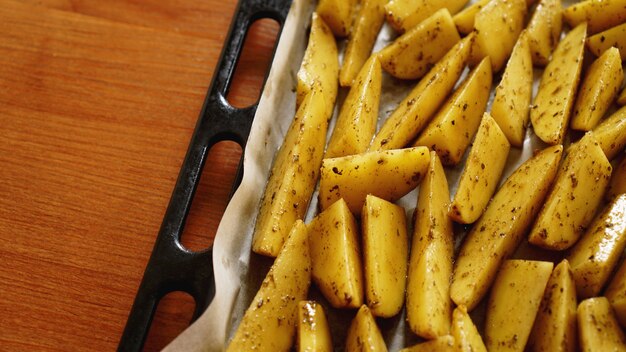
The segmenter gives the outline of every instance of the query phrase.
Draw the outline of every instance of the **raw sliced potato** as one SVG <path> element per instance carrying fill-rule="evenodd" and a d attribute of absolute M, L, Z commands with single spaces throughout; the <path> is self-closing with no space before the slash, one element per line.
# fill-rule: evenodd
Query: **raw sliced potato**
<path fill-rule="evenodd" d="M 306 299 L 311 279 L 311 261 L 309 251 L 308 233 L 303 221 L 297 220 L 293 226 L 288 238 L 275 261 L 266 276 L 240 323 L 226 351 L 246 351 L 255 350 L 278 351 L 290 351 L 295 338 L 298 312 L 298 302 Z"/>
<path fill-rule="evenodd" d="M 525 24 L 525 18 L 527 11 L 527 6 L 525 0 L 493 0 L 488 3 L 476 14 L 474 26 L 477 33 L 476 40 L 472 55 L 472 62 L 477 63 L 486 56 L 490 57 L 493 72 L 499 72 L 506 62 L 509 57 L 518 38 Z"/>
<path fill-rule="evenodd" d="M 623 262 L 619 269 L 614 275 L 612 280 L 606 290 L 605 295 L 609 301 L 613 309 L 616 316 L 622 327 L 626 327 L 626 262 Z"/>
<path fill-rule="evenodd" d="M 461 39 L 457 31 L 449 11 L 444 8 L 439 10 L 402 35 L 378 53 L 383 69 L 393 76 L 402 79 L 419 79 L 452 48 Z"/>
<path fill-rule="evenodd" d="M 533 63 L 538 66 L 544 66 L 548 64 L 552 51 L 560 39 L 562 27 L 562 11 L 561 0 L 541 0 L 537 6 L 529 23 L 527 28 L 527 32 Z"/>
<path fill-rule="evenodd" d="M 626 21 L 626 0 L 588 0 L 581 1 L 563 10 L 563 20 L 573 27 L 585 22 L 588 24 L 588 30 L 590 34 L 594 34 L 623 23 Z"/>
<path fill-rule="evenodd" d="M 471 33 L 474 29 L 475 16 L 485 5 L 492 0 L 478 0 L 455 15 L 454 15 L 453 19 L 457 28 L 459 32 L 463 34 L 467 34 Z"/>
<path fill-rule="evenodd" d="M 595 136 L 606 156 L 610 161 L 616 156 L 623 151 L 626 146 L 626 107 L 622 107 L 608 118 L 604 120 L 592 130 Z"/>
<path fill-rule="evenodd" d="M 626 193 L 626 152 L 622 157 L 621 161 L 615 169 L 613 170 L 610 183 L 607 192 L 607 199 L 611 200 L 621 194 Z"/>
<path fill-rule="evenodd" d="M 321 292 L 334 308 L 357 308 L 363 304 L 363 272 L 359 241 L 359 229 L 355 219 L 344 200 L 340 199 L 315 217 L 307 226 L 309 233 L 309 240 L 312 269 L 312 279 L 319 288 Z"/>
<path fill-rule="evenodd" d="M 323 154 L 328 124 L 326 115 L 325 95 L 317 84 L 299 108 L 288 130 L 284 141 L 275 158 L 257 217 L 253 237 L 252 249 L 255 253 L 275 257 L 279 252 L 295 221 L 304 218 L 318 177 Z"/>
<path fill-rule="evenodd" d="M 465 224 L 473 223 L 482 215 L 498 185 L 508 157 L 510 146 L 507 138 L 489 113 L 485 113 L 461 175 L 457 190 L 453 200 L 448 214 L 454 221 Z"/>
<path fill-rule="evenodd" d="M 575 244 L 590 223 L 601 201 L 609 182 L 612 169 L 611 165 L 594 137 L 593 132 L 589 132 L 581 140 L 570 147 L 552 188 L 529 234 L 529 242 L 534 245 L 551 250 L 563 250 L 569 248 Z M 570 260 L 570 265 L 574 268 L 575 264 Z"/>
<path fill-rule="evenodd" d="M 370 310 L 366 305 L 362 305 L 358 311 L 349 328 L 346 343 L 346 352 L 364 352 L 368 351 L 375 352 L 386 352 L 387 350 L 385 342 L 377 325 L 375 319 Z"/>
<path fill-rule="evenodd" d="M 441 336 L 435 339 L 402 349 L 400 352 L 446 352 L 455 351 L 455 342 L 454 337 L 448 335 L 444 335 L 446 336 Z"/>
<path fill-rule="evenodd" d="M 363 0 L 361 6 L 359 13 L 356 19 L 352 31 L 348 40 L 347 45 L 339 75 L 339 81 L 341 86 L 351 86 L 353 82 L 370 56 L 377 37 L 384 22 L 384 5 L 389 1 L 385 0 Z"/>
<path fill-rule="evenodd" d="M 460 352 L 487 352 L 487 350 L 481 336 L 468 313 L 465 306 L 462 305 L 455 308 L 452 315 L 452 320 L 451 335 L 454 337 L 457 349 L 456 350 Z"/>
<path fill-rule="evenodd" d="M 471 34 L 460 41 L 429 71 L 387 119 L 370 145 L 369 150 L 383 150 L 403 148 L 409 144 L 418 134 L 439 108 L 455 85 L 466 65 L 475 36 Z"/>
<path fill-rule="evenodd" d="M 622 194 L 613 200 L 594 220 L 589 229 L 582 238 L 572 249 L 567 257 L 570 263 L 576 284 L 578 298 L 587 298 L 597 296 L 608 281 L 615 267 L 626 246 L 626 194 Z"/>
<path fill-rule="evenodd" d="M 494 196 L 483 215 L 474 225 L 462 244 L 460 252 L 456 258 L 450 291 L 452 300 L 458 305 L 465 305 L 468 310 L 472 310 L 486 294 L 495 277 L 501 262 L 509 257 L 517 248 L 540 207 L 556 175 L 563 148 L 559 145 L 546 148 L 522 164 L 506 181 Z"/>
<path fill-rule="evenodd" d="M 298 305 L 298 310 L 297 351 L 302 352 L 332 352 L 333 348 L 331 334 L 323 307 L 318 303 L 314 301 L 300 301 Z"/>
<path fill-rule="evenodd" d="M 387 20 L 394 29 L 401 33 L 405 32 L 414 27 L 441 8 L 447 8 L 452 15 L 462 9 L 469 0 L 390 0 L 385 8 L 387 13 Z"/>
<path fill-rule="evenodd" d="M 358 154 L 366 151 L 375 132 L 382 84 L 382 71 L 380 63 L 376 56 L 372 56 L 366 63 L 357 77 L 342 105 L 324 157 L 329 158 Z"/>
<path fill-rule="evenodd" d="M 405 214 L 404 208 L 372 195 L 367 195 L 362 215 L 363 260 L 364 264 L 366 303 L 375 316 L 386 317 L 391 317 L 399 313 L 403 306 L 405 292 L 408 261 L 408 239 Z"/>
<path fill-rule="evenodd" d="M 585 352 L 608 351 L 626 351 L 626 338 L 617 321 L 610 304 L 606 297 L 595 297 L 584 300 L 580 303 L 577 310 L 577 315 L 579 331 L 580 351 Z"/>
<path fill-rule="evenodd" d="M 452 273 L 452 267 L 454 252 L 454 237 L 451 220 L 447 215 L 450 197 L 445 173 L 437 154 L 433 151 L 430 155 L 430 162 L 427 175 L 420 187 L 417 205 L 407 283 L 407 300 L 406 307 L 408 324 L 412 331 L 420 336 L 430 339 L 449 334 L 451 321 L 452 303 L 450 297 L 450 284 L 449 279 Z"/>
<path fill-rule="evenodd" d="M 543 73 L 540 84 L 530 115 L 535 134 L 544 142 L 553 145 L 562 143 L 569 123 L 570 115 L 576 94 L 582 66 L 586 33 L 586 24 L 583 23 L 572 30 L 558 44 L 549 63 Z"/>
<path fill-rule="evenodd" d="M 551 262 L 523 260 L 506 260 L 502 265 L 492 288 L 487 309 L 486 318 L 485 335 L 486 345 L 489 351 L 524 351 L 528 338 L 530 334 L 548 281 L 552 272 L 553 266 Z"/>
<path fill-rule="evenodd" d="M 626 87 L 625 87 L 620 94 L 617 99 L 617 104 L 621 106 L 626 105 Z M 621 49 L 620 52 L 622 52 Z M 626 52 L 626 49 L 625 50 Z"/>
<path fill-rule="evenodd" d="M 611 48 L 604 52 L 589 68 L 581 85 L 575 105 L 571 125 L 572 129 L 584 131 L 588 131 L 594 128 L 603 116 L 610 106 L 618 93 L 624 77 L 619 50 L 616 48 Z"/>
<path fill-rule="evenodd" d="M 359 0 L 320 0 L 316 9 L 317 14 L 326 22 L 334 34 L 339 37 L 347 37 L 350 33 L 353 20 L 353 11 L 354 11 Z"/>
<path fill-rule="evenodd" d="M 591 52 L 600 57 L 605 51 L 612 47 L 614 47 L 618 49 L 621 55 L 622 60 L 626 60 L 626 23 L 624 23 L 592 36 L 587 39 L 587 46 Z"/>
<path fill-rule="evenodd" d="M 487 57 L 476 67 L 470 73 L 463 83 L 445 103 L 415 142 L 413 146 L 427 146 L 438 153 L 444 165 L 456 165 L 462 158 L 467 148 L 471 142 L 479 126 L 488 101 L 491 88 L 492 78 L 490 59 Z"/>
<path fill-rule="evenodd" d="M 577 341 L 577 327 L 576 323 L 577 303 L 576 290 L 573 275 L 567 260 L 563 260 L 556 266 L 551 275 L 549 280 L 541 302 L 528 343 L 529 350 L 539 352 L 543 351 L 566 352 L 572 352 L 576 351 Z"/>
<path fill-rule="evenodd" d="M 369 152 L 361 154 L 336 158 L 324 159 L 322 163 L 319 193 L 319 201 L 321 208 L 325 209 L 333 203 L 341 198 L 345 200 L 350 210 L 356 215 L 360 214 L 367 195 L 371 194 L 392 202 L 400 198 L 412 190 L 420 183 L 428 168 L 429 160 L 429 152 L 427 147 L 416 147 L 403 149 Z"/>
<path fill-rule="evenodd" d="M 495 91 L 495 96 L 491 108 L 491 115 L 497 123 L 512 145 L 516 147 L 522 147 L 528 124 L 533 81 L 533 70 L 531 54 L 526 33 L 522 32 L 512 52 L 500 82 Z"/>

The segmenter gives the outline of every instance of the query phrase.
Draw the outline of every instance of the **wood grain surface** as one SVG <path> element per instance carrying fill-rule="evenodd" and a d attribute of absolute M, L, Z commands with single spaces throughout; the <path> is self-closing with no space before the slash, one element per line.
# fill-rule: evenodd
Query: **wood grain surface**
<path fill-rule="evenodd" d="M 236 0 L 0 0 L 0 351 L 115 351 L 148 259 L 233 14 Z M 213 167 L 205 171 L 183 238 L 184 245 L 197 251 L 209 246 L 226 203 L 241 151 L 237 144 L 223 141 L 210 151 L 209 162 Z M 272 51 L 277 25 L 264 20 L 249 33 L 246 55 L 239 65 L 237 78 L 228 97 L 233 105 L 244 106 L 255 101 Z M 188 324 L 194 302 L 181 293 L 168 296 L 161 304 L 146 347 L 150 351 L 162 348 Z"/>

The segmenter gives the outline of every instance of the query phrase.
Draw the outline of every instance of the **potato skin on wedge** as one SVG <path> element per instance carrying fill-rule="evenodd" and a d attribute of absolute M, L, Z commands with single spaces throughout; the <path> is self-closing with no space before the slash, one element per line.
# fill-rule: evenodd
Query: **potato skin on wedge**
<path fill-rule="evenodd" d="M 577 315 L 579 331 L 580 350 L 584 352 L 607 351 L 626 351 L 626 338 L 618 323 L 608 300 L 604 297 L 594 297 L 583 301 L 578 305 Z"/>
<path fill-rule="evenodd" d="M 313 351 L 320 352 L 333 352 L 333 346 L 327 319 L 322 306 L 318 303 L 314 301 L 300 301 L 298 305 L 298 335 L 297 352 L 309 352 Z"/>
<path fill-rule="evenodd" d="M 387 347 L 380 331 L 376 323 L 376 321 L 370 310 L 366 305 L 362 305 L 358 311 L 349 328 L 346 343 L 346 352 L 387 352 Z"/>

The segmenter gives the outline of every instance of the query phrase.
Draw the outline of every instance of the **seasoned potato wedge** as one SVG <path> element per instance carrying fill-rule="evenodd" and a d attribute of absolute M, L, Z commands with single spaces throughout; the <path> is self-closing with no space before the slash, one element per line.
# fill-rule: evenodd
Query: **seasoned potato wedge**
<path fill-rule="evenodd" d="M 339 37 L 345 37 L 350 34 L 353 18 L 353 12 L 358 1 L 356 0 L 320 0 L 316 9 L 317 14 L 326 22 L 334 34 Z"/>
<path fill-rule="evenodd" d="M 393 28 L 402 33 L 411 29 L 441 8 L 447 8 L 449 12 L 453 14 L 461 10 L 468 0 L 390 0 L 386 6 L 387 20 Z"/>
<path fill-rule="evenodd" d="M 545 290 L 553 268 L 553 263 L 549 262 L 522 260 L 507 260 L 502 264 L 492 288 L 487 308 L 485 334 L 486 345 L 489 351 L 524 351 L 530 333 Z"/>
<path fill-rule="evenodd" d="M 438 109 L 454 86 L 466 66 L 472 44 L 474 39 L 474 35 L 469 35 L 454 46 L 421 80 L 388 118 L 375 137 L 369 148 L 371 150 L 384 150 L 402 148 L 408 145 L 418 134 Z"/>
<path fill-rule="evenodd" d="M 535 10 L 527 28 L 527 32 L 533 63 L 539 66 L 545 66 L 549 61 L 552 51 L 558 42 L 560 38 L 562 27 L 562 11 L 561 0 L 541 0 Z"/>
<path fill-rule="evenodd" d="M 421 77 L 460 40 L 460 38 L 449 11 L 444 8 L 437 11 L 432 15 L 409 30 L 378 53 L 383 69 L 393 76 L 402 79 L 417 79 Z"/>
<path fill-rule="evenodd" d="M 576 316 L 577 305 L 576 290 L 573 275 L 567 260 L 563 260 L 554 269 L 547 284 L 534 324 L 533 329 L 528 342 L 529 350 L 536 351 L 572 352 L 576 351 L 577 341 L 577 333 Z"/>
<path fill-rule="evenodd" d="M 518 246 L 539 209 L 557 172 L 562 152 L 562 145 L 546 148 L 520 166 L 506 181 L 492 199 L 482 217 L 476 222 L 462 244 L 459 254 L 456 258 L 450 293 L 452 300 L 458 305 L 464 305 L 470 310 L 474 308 L 486 293 L 494 279 L 501 262 L 514 252 Z"/>
<path fill-rule="evenodd" d="M 351 86 L 353 82 L 370 56 L 377 37 L 384 21 L 384 6 L 388 0 L 363 0 L 361 6 L 359 13 L 355 21 L 354 26 L 349 38 L 343 60 L 343 63 L 339 75 L 339 79 L 341 86 Z"/>
<path fill-rule="evenodd" d="M 616 316 L 622 327 L 626 327 L 626 260 L 620 267 L 613 277 L 613 278 L 606 290 L 605 295 L 613 308 Z"/>
<path fill-rule="evenodd" d="M 319 202 L 323 210 L 340 198 L 344 198 L 350 209 L 355 214 L 360 214 L 367 195 L 371 194 L 392 202 L 400 198 L 413 189 L 420 183 L 428 167 L 429 160 L 428 147 L 417 147 L 403 149 L 371 152 L 338 158 L 324 159 L 322 163 L 319 196 Z"/>
<path fill-rule="evenodd" d="M 525 0 L 493 0 L 488 3 L 476 14 L 474 26 L 477 33 L 475 47 L 474 45 L 472 56 L 473 63 L 477 63 L 486 56 L 490 57 L 493 72 L 499 72 L 506 62 L 521 32 L 524 27 L 527 8 Z"/>
<path fill-rule="evenodd" d="M 620 24 L 626 21 L 626 0 L 586 0 L 573 5 L 563 10 L 563 20 L 573 27 L 585 22 L 588 24 L 588 30 L 590 34 L 594 34 Z"/>
<path fill-rule="evenodd" d="M 451 333 L 455 340 L 457 351 L 462 352 L 487 352 L 486 348 L 479 332 L 468 313 L 465 306 L 462 305 L 457 307 L 453 310 Z"/>
<path fill-rule="evenodd" d="M 450 198 L 446 176 L 438 156 L 435 152 L 431 152 L 428 173 L 420 187 L 417 205 L 411 254 L 409 265 L 407 293 L 407 320 L 412 331 L 418 335 L 430 339 L 449 334 L 452 305 L 449 292 L 450 288 L 449 279 L 452 273 L 452 264 L 454 252 L 454 237 L 451 220 L 446 216 Z"/>
<path fill-rule="evenodd" d="M 495 96 L 491 108 L 491 115 L 497 123 L 512 145 L 518 147 L 522 147 L 528 123 L 533 81 L 533 69 L 531 55 L 527 37 L 524 32 L 520 36 L 512 52 L 500 82 L 495 91 Z"/>
<path fill-rule="evenodd" d="M 571 123 L 571 127 L 576 130 L 588 131 L 595 127 L 612 103 L 620 88 L 624 77 L 619 50 L 616 48 L 611 48 L 604 52 L 589 68 L 581 85 L 575 105 Z"/>
<path fill-rule="evenodd" d="M 327 209 L 319 214 L 308 224 L 310 249 L 312 268 L 312 278 L 324 296 L 334 308 L 357 308 L 363 304 L 363 277 L 361 256 L 359 244 L 359 231 L 357 223 L 344 200 L 340 199 Z"/>
<path fill-rule="evenodd" d="M 626 351 L 626 338 L 617 321 L 607 298 L 603 297 L 597 297 L 584 300 L 578 305 L 577 316 L 579 329 L 580 351 L 584 352 L 607 351 Z"/>
<path fill-rule="evenodd" d="M 291 349 L 296 331 L 296 321 L 298 314 L 298 302 L 306 298 L 311 280 L 311 262 L 309 252 L 308 233 L 303 221 L 297 220 L 294 225 L 286 242 L 264 280 L 246 312 L 226 351 L 266 350 L 271 351 L 287 351 Z"/>
<path fill-rule="evenodd" d="M 553 250 L 564 250 L 575 244 L 592 220 L 597 208 L 601 201 L 609 181 L 612 169 L 611 165 L 591 132 L 568 149 L 566 157 L 560 169 L 553 186 L 529 235 L 529 242 L 537 246 Z M 570 265 L 574 268 L 575 264 L 570 260 Z"/>
<path fill-rule="evenodd" d="M 617 104 L 621 106 L 626 105 L 626 87 L 625 87 L 620 94 L 617 99 Z M 626 49 L 625 50 L 626 52 Z M 621 53 L 621 50 L 620 51 Z"/>
<path fill-rule="evenodd" d="M 489 113 L 485 113 L 463 170 L 456 193 L 450 207 L 449 216 L 457 222 L 466 224 L 475 222 L 481 216 L 497 187 L 507 161 L 510 145 L 506 137 Z"/>
<path fill-rule="evenodd" d="M 372 56 L 363 67 L 342 105 L 339 115 L 325 154 L 325 158 L 331 158 L 362 153 L 367 150 L 375 131 L 378 113 L 382 82 L 382 72 L 380 62 L 376 56 Z"/>
<path fill-rule="evenodd" d="M 594 128 L 593 132 L 597 140 L 608 159 L 611 160 L 616 156 L 623 151 L 626 145 L 626 107 L 622 107 L 608 118 L 602 121 L 599 125 Z"/>
<path fill-rule="evenodd" d="M 567 257 L 570 263 L 576 284 L 577 293 L 579 298 L 587 298 L 597 296 L 607 282 L 626 246 L 626 194 L 622 194 L 613 200 L 594 220 L 589 229 L 582 238 L 572 249 Z"/>
<path fill-rule="evenodd" d="M 298 305 L 298 340 L 297 351 L 302 352 L 309 352 L 313 351 L 320 352 L 333 352 L 332 340 L 325 313 L 323 307 L 315 301 L 300 301 Z"/>
<path fill-rule="evenodd" d="M 455 351 L 455 342 L 454 338 L 450 335 L 445 335 L 432 340 L 426 342 L 420 343 L 416 345 L 402 349 L 400 352 L 446 352 Z"/>
<path fill-rule="evenodd" d="M 456 165 L 462 158 L 477 130 L 486 107 L 491 89 L 492 77 L 490 61 L 488 56 L 469 74 L 467 78 L 442 107 L 415 142 L 413 146 L 428 146 L 431 150 L 435 150 L 440 156 L 444 165 Z"/>
<path fill-rule="evenodd" d="M 328 121 L 325 115 L 325 95 L 317 84 L 299 108 L 288 130 L 284 141 L 275 158 L 256 221 L 253 238 L 252 249 L 255 253 L 275 257 L 279 252 L 294 222 L 298 219 L 304 219 L 319 173 L 327 131 Z"/>
<path fill-rule="evenodd" d="M 600 57 L 605 51 L 612 47 L 618 48 L 622 60 L 626 60 L 626 23 L 625 23 L 591 36 L 587 40 L 587 46 L 591 52 Z"/>
<path fill-rule="evenodd" d="M 460 33 L 464 34 L 468 34 L 474 30 L 475 15 L 491 0 L 478 0 L 455 15 L 454 15 L 453 19 L 457 28 Z"/>
<path fill-rule="evenodd" d="M 408 257 L 408 238 L 406 224 L 405 212 L 403 208 L 372 195 L 368 195 L 362 213 L 363 256 L 365 277 L 365 289 L 367 305 L 375 316 L 386 317 L 391 317 L 395 315 L 401 310 L 404 303 Z"/>
<path fill-rule="evenodd" d="M 621 194 L 626 193 L 626 154 L 624 154 L 621 161 L 612 173 L 611 179 L 607 193 L 607 199 L 610 200 L 616 197 Z"/>
<path fill-rule="evenodd" d="M 349 328 L 347 338 L 345 352 L 361 352 L 365 351 L 378 352 L 386 352 L 387 350 L 384 340 L 376 323 L 375 319 L 370 310 L 367 306 L 362 305 L 358 311 Z"/>
<path fill-rule="evenodd" d="M 544 70 L 538 91 L 530 115 L 535 134 L 543 141 L 552 145 L 562 143 L 569 122 L 571 110 L 575 99 L 582 66 L 586 33 L 586 25 L 582 24 L 569 32 L 563 40 L 558 44 L 551 61 Z"/>

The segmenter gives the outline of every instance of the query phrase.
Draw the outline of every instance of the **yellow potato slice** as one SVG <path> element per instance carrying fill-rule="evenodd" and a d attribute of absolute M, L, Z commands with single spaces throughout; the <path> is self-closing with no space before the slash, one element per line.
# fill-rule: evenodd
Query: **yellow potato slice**
<path fill-rule="evenodd" d="M 454 235 L 452 229 L 452 223 L 447 214 L 450 198 L 446 176 L 438 156 L 435 152 L 431 152 L 428 173 L 420 187 L 417 206 L 407 284 L 407 320 L 412 331 L 418 335 L 429 339 L 449 334 L 452 305 L 449 292 L 450 288 L 449 279 L 452 273 L 452 264 L 454 252 Z"/>
<path fill-rule="evenodd" d="M 462 305 L 457 307 L 453 310 L 451 333 L 455 340 L 457 351 L 462 352 L 487 352 L 486 348 L 479 332 L 468 313 L 465 306 Z"/>
<path fill-rule="evenodd" d="M 469 35 L 458 43 L 439 61 L 398 106 L 388 118 L 370 145 L 369 150 L 384 150 L 402 148 L 408 145 L 418 134 L 439 108 L 455 85 L 467 63 L 474 38 L 474 35 Z"/>
<path fill-rule="evenodd" d="M 359 0 L 319 0 L 316 10 L 319 16 L 323 18 L 335 35 L 339 37 L 345 37 L 350 34 L 353 18 L 353 12 Z"/>
<path fill-rule="evenodd" d="M 528 343 L 528 349 L 531 351 L 537 351 L 572 352 L 576 351 L 577 341 L 577 333 L 576 316 L 577 305 L 576 290 L 572 272 L 567 260 L 562 260 L 555 268 L 549 280 L 540 305 Z"/>
<path fill-rule="evenodd" d="M 625 87 L 620 94 L 617 99 L 617 104 L 621 106 L 626 105 L 626 87 Z M 621 49 L 620 52 L 622 52 Z M 625 50 L 626 52 L 626 49 Z"/>
<path fill-rule="evenodd" d="M 380 99 L 382 82 L 382 71 L 380 63 L 376 56 L 372 56 L 363 67 L 342 105 L 324 157 L 331 158 L 362 153 L 366 151 L 375 132 Z"/>
<path fill-rule="evenodd" d="M 541 0 L 535 10 L 527 28 L 527 32 L 533 63 L 538 66 L 544 66 L 548 64 L 552 51 L 560 39 L 562 27 L 562 11 L 561 0 Z"/>
<path fill-rule="evenodd" d="M 357 223 L 344 200 L 340 199 L 315 217 L 311 223 L 307 225 L 309 232 L 309 240 L 312 268 L 312 278 L 324 296 L 334 308 L 357 308 L 363 304 L 363 277 L 361 257 L 359 243 L 359 231 Z"/>
<path fill-rule="evenodd" d="M 450 292 L 452 300 L 458 305 L 465 305 L 468 310 L 472 310 L 484 296 L 491 285 L 501 262 L 513 253 L 522 240 L 527 230 L 539 209 L 548 191 L 557 172 L 562 152 L 562 145 L 546 148 L 524 163 L 510 176 L 492 199 L 482 217 L 476 222 L 462 244 L 459 255 L 456 259 Z"/>
<path fill-rule="evenodd" d="M 405 212 L 403 208 L 372 195 L 368 195 L 362 213 L 362 221 L 363 255 L 365 278 L 365 289 L 367 305 L 375 316 L 386 317 L 391 317 L 399 313 L 404 303 L 408 258 L 408 238 L 406 224 Z"/>
<path fill-rule="evenodd" d="M 471 33 L 474 29 L 475 16 L 485 5 L 492 0 L 478 0 L 455 15 L 454 15 L 453 19 L 457 28 L 459 32 L 463 34 L 467 34 Z"/>
<path fill-rule="evenodd" d="M 581 24 L 569 32 L 563 40 L 558 44 L 550 62 L 544 70 L 538 91 L 530 115 L 535 134 L 544 142 L 553 145 L 562 143 L 569 121 L 572 108 L 576 94 L 582 66 L 586 33 L 586 24 Z"/>
<path fill-rule="evenodd" d="M 589 0 L 579 2 L 563 10 L 563 20 L 573 27 L 586 22 L 588 26 L 588 30 L 590 34 L 594 34 L 625 22 L 626 20 L 626 0 Z"/>
<path fill-rule="evenodd" d="M 588 131 L 594 128 L 611 105 L 621 86 L 624 77 L 619 50 L 616 48 L 611 48 L 605 52 L 591 65 L 586 74 L 578 94 L 571 123 L 572 129 L 584 131 Z"/>
<path fill-rule="evenodd" d="M 545 290 L 553 268 L 553 263 L 549 262 L 524 260 L 507 260 L 502 264 L 492 288 L 488 304 L 486 316 L 485 334 L 486 346 L 489 351 L 524 351 L 528 338 L 530 334 Z"/>
<path fill-rule="evenodd" d="M 489 114 L 485 113 L 463 170 L 455 196 L 450 206 L 449 215 L 454 221 L 465 224 L 473 223 L 482 215 L 497 187 L 507 161 L 510 145 L 506 137 L 497 124 Z"/>
<path fill-rule="evenodd" d="M 619 326 L 608 300 L 604 297 L 597 297 L 584 300 L 579 305 L 577 311 L 577 315 L 579 331 L 580 351 L 585 352 L 608 351 L 626 351 L 626 338 L 623 332 Z"/>
<path fill-rule="evenodd" d="M 252 301 L 234 335 L 226 351 L 243 351 L 256 350 L 279 351 L 290 351 L 295 338 L 298 312 L 298 302 L 306 298 L 310 284 L 311 274 L 311 262 L 309 252 L 308 235 L 306 227 L 302 221 L 296 221 L 285 244 L 265 278 L 259 290 Z"/>
<path fill-rule="evenodd" d="M 621 55 L 622 60 L 626 60 L 626 23 L 624 23 L 592 36 L 587 39 L 587 46 L 591 52 L 598 56 L 602 55 L 607 50 L 612 47 L 614 47 L 618 49 Z"/>
<path fill-rule="evenodd" d="M 414 146 L 428 146 L 431 150 L 435 150 L 440 156 L 444 165 L 456 165 L 462 158 L 467 148 L 471 142 L 478 128 L 489 98 L 491 88 L 492 78 L 490 59 L 487 57 L 471 72 L 463 83 L 445 103 L 437 114 L 425 129 L 414 144 Z"/>
<path fill-rule="evenodd" d="M 611 165 L 602 151 L 591 131 L 582 139 L 570 147 L 553 186 L 529 235 L 529 242 L 537 246 L 553 250 L 563 250 L 569 248 L 576 243 L 591 221 L 608 185 L 612 169 Z M 570 259 L 570 263 L 573 269 L 574 264 Z"/>
<path fill-rule="evenodd" d="M 626 107 L 623 107 L 603 121 L 593 129 L 593 133 L 595 136 L 607 158 L 611 160 L 616 156 L 623 151 L 626 146 Z"/>
<path fill-rule="evenodd" d="M 385 8 L 387 13 L 387 20 L 394 29 L 402 33 L 411 29 L 440 9 L 444 8 L 448 9 L 450 13 L 454 14 L 463 8 L 463 6 L 470 0 L 390 0 Z"/>
<path fill-rule="evenodd" d="M 621 161 L 615 169 L 613 170 L 610 183 L 607 192 L 607 199 L 611 200 L 621 194 L 626 193 L 626 154 L 624 154 Z"/>
<path fill-rule="evenodd" d="M 378 53 L 383 69 L 393 76 L 402 79 L 419 79 L 461 39 L 455 26 L 449 11 L 444 8 L 437 11 L 432 15 L 405 33 Z"/>
<path fill-rule="evenodd" d="M 445 335 L 432 340 L 426 342 L 420 343 L 416 345 L 402 349 L 400 352 L 446 352 L 455 351 L 455 342 L 454 337 L 449 335 Z"/>
<path fill-rule="evenodd" d="M 362 352 L 366 351 L 377 352 L 386 352 L 387 350 L 384 340 L 377 325 L 374 317 L 368 307 L 363 304 L 358 311 L 349 328 L 347 336 L 345 352 Z"/>
<path fill-rule="evenodd" d="M 614 275 L 612 280 L 606 290 L 605 295 L 609 301 L 613 309 L 616 316 L 622 327 L 626 327 L 626 262 L 623 262 L 619 269 Z"/>
<path fill-rule="evenodd" d="M 323 307 L 315 301 L 300 301 L 298 305 L 298 327 L 297 334 L 298 340 L 297 351 L 302 352 L 308 352 L 312 351 L 321 352 L 332 352 L 333 348 L 332 341 L 325 313 Z"/>

